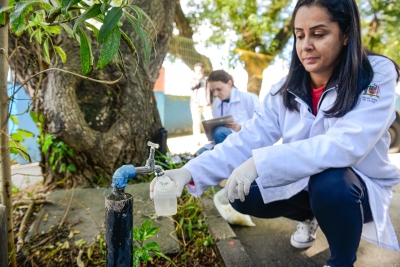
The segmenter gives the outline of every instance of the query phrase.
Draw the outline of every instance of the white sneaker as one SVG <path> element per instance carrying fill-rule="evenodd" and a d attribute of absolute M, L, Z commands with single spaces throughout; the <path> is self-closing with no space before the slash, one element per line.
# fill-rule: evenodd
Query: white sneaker
<path fill-rule="evenodd" d="M 308 248 L 308 247 L 312 246 L 315 241 L 316 237 L 316 232 L 318 228 L 318 223 L 314 217 L 311 221 L 307 220 L 298 224 L 296 232 L 291 236 L 291 242 L 292 246 L 293 246 L 300 249 Z"/>

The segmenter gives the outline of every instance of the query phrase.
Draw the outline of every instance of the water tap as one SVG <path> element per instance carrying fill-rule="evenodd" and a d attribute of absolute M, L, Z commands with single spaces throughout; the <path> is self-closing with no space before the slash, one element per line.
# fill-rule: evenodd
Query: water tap
<path fill-rule="evenodd" d="M 124 165 L 116 170 L 113 176 L 112 181 L 112 186 L 115 190 L 117 188 L 119 189 L 127 187 L 127 178 L 134 178 L 136 174 L 150 174 L 155 171 L 156 177 L 164 176 L 164 172 L 160 165 L 155 165 L 154 154 L 155 156 L 155 149 L 159 147 L 159 145 L 148 141 L 147 145 L 150 146 L 150 151 L 149 156 L 146 162 L 145 166 L 139 167 L 135 167 L 131 164 L 127 165 Z"/>

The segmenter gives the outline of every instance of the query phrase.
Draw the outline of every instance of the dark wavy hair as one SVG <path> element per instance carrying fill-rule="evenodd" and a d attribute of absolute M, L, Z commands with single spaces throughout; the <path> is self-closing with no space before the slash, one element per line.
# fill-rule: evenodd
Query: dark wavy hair
<path fill-rule="evenodd" d="M 208 75 L 208 79 L 209 83 L 211 81 L 215 82 L 220 81 L 226 84 L 227 83 L 228 83 L 230 79 L 232 82 L 232 86 L 234 86 L 234 82 L 233 78 L 230 74 L 223 70 L 216 70 L 212 72 L 211 72 L 209 76 Z"/>
<path fill-rule="evenodd" d="M 363 89 L 365 89 L 372 80 L 374 75 L 372 67 L 367 57 L 371 53 L 362 47 L 361 34 L 360 18 L 357 6 L 355 0 L 299 0 L 296 5 L 292 17 L 292 25 L 294 40 L 290 69 L 286 81 L 277 93 L 282 93 L 285 107 L 292 111 L 299 111 L 295 97 L 286 89 L 296 87 L 310 80 L 309 74 L 305 69 L 300 60 L 297 54 L 296 47 L 296 40 L 294 30 L 294 21 L 299 8 L 304 6 L 308 7 L 317 6 L 325 9 L 330 15 L 331 20 L 338 23 L 339 28 L 342 34 L 348 34 L 348 44 L 343 48 L 338 65 L 334 69 L 332 77 L 335 76 L 338 80 L 338 95 L 336 100 L 331 108 L 325 112 L 325 117 L 341 117 L 354 108 L 358 102 L 358 98 Z M 309 91 L 302 93 L 308 95 Z M 398 72 L 398 67 L 395 63 L 395 65 Z"/>

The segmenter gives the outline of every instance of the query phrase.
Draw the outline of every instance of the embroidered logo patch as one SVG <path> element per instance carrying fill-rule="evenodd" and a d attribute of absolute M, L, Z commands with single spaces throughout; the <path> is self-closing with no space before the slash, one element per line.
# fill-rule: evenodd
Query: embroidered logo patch
<path fill-rule="evenodd" d="M 372 84 L 368 86 L 368 88 L 363 90 L 363 95 L 367 95 L 371 97 L 374 97 L 379 98 L 380 96 L 379 97 L 380 93 L 380 89 L 379 86 L 375 84 Z"/>
<path fill-rule="evenodd" d="M 375 103 L 380 97 L 380 89 L 378 85 L 374 84 L 370 84 L 367 88 L 363 90 L 362 96 L 362 100 L 365 101 Z"/>

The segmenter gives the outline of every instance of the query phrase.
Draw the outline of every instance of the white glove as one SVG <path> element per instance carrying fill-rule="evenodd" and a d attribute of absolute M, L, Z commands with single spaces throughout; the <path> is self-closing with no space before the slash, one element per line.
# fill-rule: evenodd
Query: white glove
<path fill-rule="evenodd" d="M 177 197 L 180 197 L 182 193 L 184 186 L 192 181 L 192 177 L 189 171 L 183 167 L 179 169 L 170 170 L 166 170 L 164 175 L 167 176 L 176 183 L 176 193 Z M 154 178 L 150 184 L 150 197 L 153 201 L 154 195 L 155 185 L 157 181 L 157 178 Z"/>
<path fill-rule="evenodd" d="M 237 194 L 242 202 L 245 200 L 245 195 L 248 195 L 252 182 L 258 177 L 257 171 L 255 166 L 253 156 L 246 161 L 235 169 L 232 173 L 227 181 L 225 188 L 225 192 L 228 199 L 233 202 L 236 194 L 235 189 L 237 186 Z"/>

